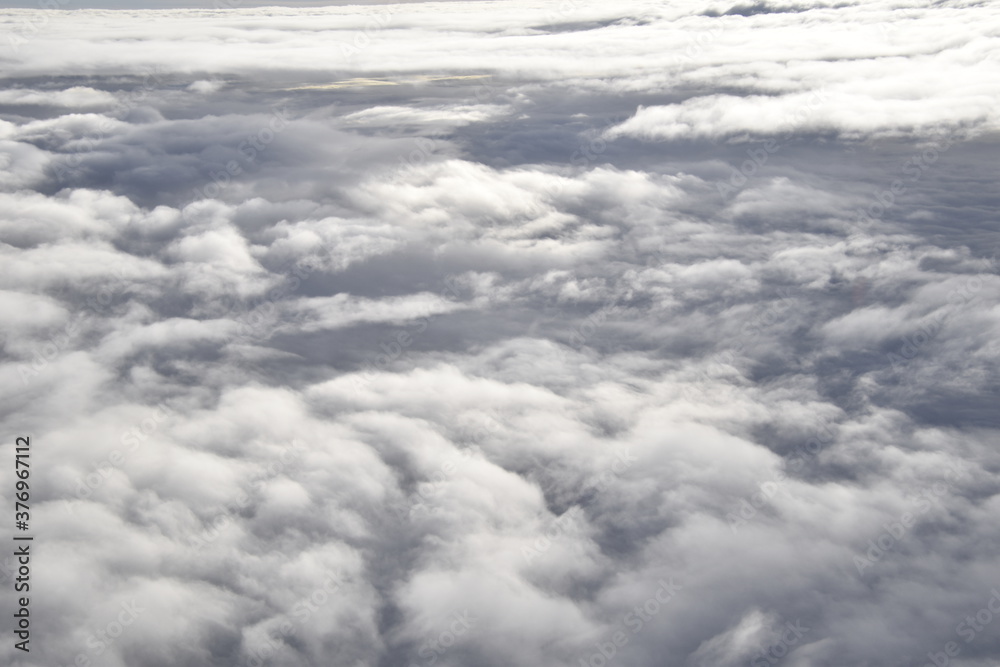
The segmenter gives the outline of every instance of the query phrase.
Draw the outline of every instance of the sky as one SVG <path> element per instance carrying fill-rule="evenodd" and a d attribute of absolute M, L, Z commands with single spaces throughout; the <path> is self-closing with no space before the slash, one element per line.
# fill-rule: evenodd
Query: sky
<path fill-rule="evenodd" d="M 239 7 L 117 11 L 0 10 L 0 421 L 0 457 L 12 462 L 16 436 L 31 436 L 31 653 L 17 650 L 5 625 L 0 662 L 18 667 L 301 666 L 781 667 L 993 667 L 1000 658 L 1000 538 L 998 197 L 1000 7 L 972 1 L 710 2 L 484 0 L 375 6 Z M 0 555 L 0 616 L 14 618 L 14 558 Z M 3 473 L 2 507 L 14 509 L 14 475 Z"/>

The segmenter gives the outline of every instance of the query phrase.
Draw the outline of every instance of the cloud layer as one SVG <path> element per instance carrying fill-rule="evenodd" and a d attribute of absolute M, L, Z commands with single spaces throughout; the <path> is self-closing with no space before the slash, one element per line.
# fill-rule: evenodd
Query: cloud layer
<path fill-rule="evenodd" d="M 996 587 L 999 279 L 997 273 L 998 10 L 972 2 L 769 3 L 523 2 L 518 0 L 341 7 L 147 11 L 4 10 L 4 89 L 0 94 L 0 290 L 5 457 L 19 434 L 33 437 L 34 631 L 31 655 L 0 646 L 5 665 L 55 665 L 376 665 L 703 666 L 992 665 L 1000 653 L 992 590 Z"/>

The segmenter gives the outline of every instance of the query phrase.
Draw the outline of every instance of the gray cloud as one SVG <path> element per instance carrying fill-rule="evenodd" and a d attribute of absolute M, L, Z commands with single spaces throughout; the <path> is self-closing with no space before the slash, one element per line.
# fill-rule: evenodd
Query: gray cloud
<path fill-rule="evenodd" d="M 31 656 L 3 644 L 0 655 L 13 665 L 552 665 L 866 665 L 988 665 L 1000 652 L 990 601 L 995 586 L 997 381 L 996 10 L 972 3 L 609 3 L 525 2 L 126 11 L 4 11 L 4 85 L 0 98 L 0 305 L 4 313 L 0 383 L 8 454 L 16 434 L 33 437 L 32 525 L 37 539 Z"/>

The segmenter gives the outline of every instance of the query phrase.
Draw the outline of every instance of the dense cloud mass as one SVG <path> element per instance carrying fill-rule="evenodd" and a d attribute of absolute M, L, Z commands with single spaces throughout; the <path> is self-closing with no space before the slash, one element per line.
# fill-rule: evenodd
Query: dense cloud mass
<path fill-rule="evenodd" d="M 1000 657 L 1000 540 L 998 191 L 1000 132 L 1000 8 L 988 2 L 911 0 L 778 3 L 506 0 L 308 8 L 251 8 L 249 4 L 159 11 L 0 10 L 0 306 L 3 312 L 3 469 L 11 471 L 15 436 L 32 437 L 32 652 L 17 651 L 6 621 L 0 663 L 26 667 L 313 666 L 763 667 L 918 666 L 992 667 Z M 17 567 L 11 555 L 0 557 L 0 577 L 8 590 Z M 3 508 L 14 508 L 13 477 L 4 473 Z M 2 617 L 15 613 L 13 593 L 2 596 Z"/>

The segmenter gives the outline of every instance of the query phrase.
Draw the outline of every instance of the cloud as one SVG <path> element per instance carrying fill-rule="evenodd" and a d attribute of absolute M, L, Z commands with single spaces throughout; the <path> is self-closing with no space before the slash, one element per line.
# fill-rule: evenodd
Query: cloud
<path fill-rule="evenodd" d="M 994 626 L 984 621 L 968 643 L 957 628 L 989 601 L 995 572 L 997 299 L 995 50 L 997 10 L 975 3 L 565 3 L 517 2 L 104 11 L 0 10 L 9 41 L 0 106 L 0 302 L 3 312 L 0 390 L 8 433 L 32 437 L 31 524 L 38 548 L 32 574 L 32 663 L 6 643 L 0 658 L 14 665 L 511 665 L 923 665 L 954 640 L 953 665 L 984 665 L 999 652 Z M 0 579 L 14 571 L 0 556 Z"/>
<path fill-rule="evenodd" d="M 0 104 L 14 106 L 56 106 L 68 108 L 107 108 L 113 105 L 116 100 L 115 96 L 106 92 L 83 86 L 75 86 L 64 90 L 52 91 L 45 91 L 26 89 L 10 89 L 0 92 Z"/>

